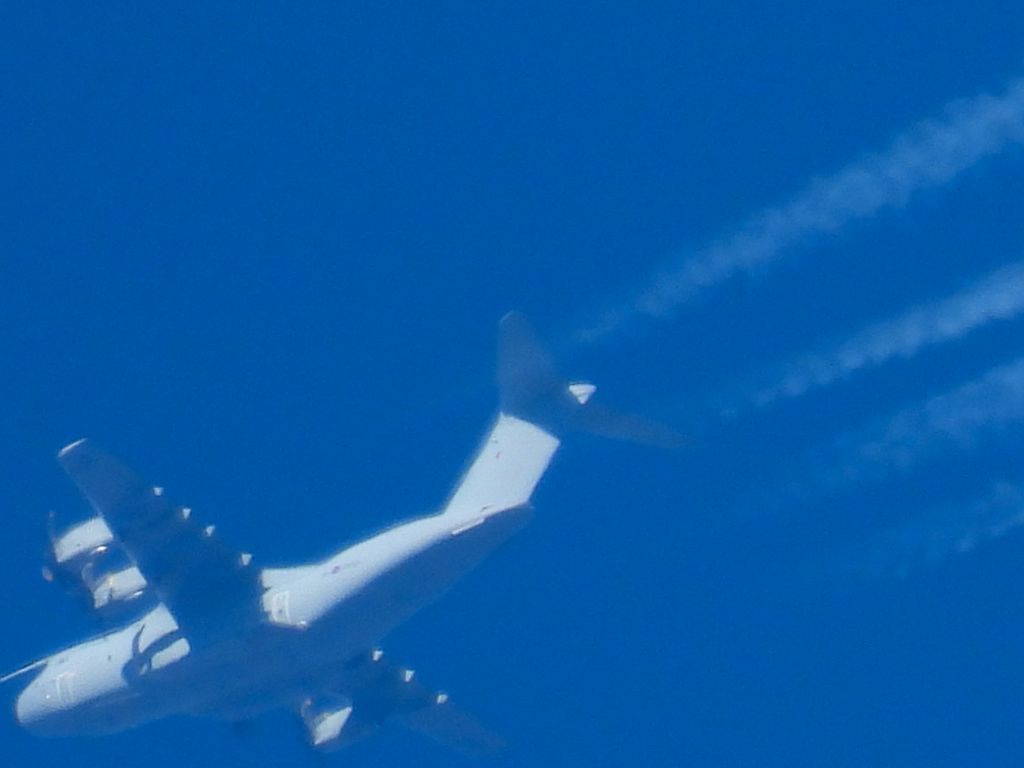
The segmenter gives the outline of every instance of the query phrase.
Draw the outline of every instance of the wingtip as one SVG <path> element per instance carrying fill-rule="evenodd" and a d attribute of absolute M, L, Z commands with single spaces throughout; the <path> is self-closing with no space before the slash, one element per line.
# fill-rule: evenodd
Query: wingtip
<path fill-rule="evenodd" d="M 88 438 L 81 438 L 70 443 L 59 450 L 56 458 L 61 459 L 80 446 L 87 442 Z"/>
<path fill-rule="evenodd" d="M 3 685 L 15 679 L 27 674 L 48 664 L 49 660 L 44 658 L 23 666 L 16 670 L 0 677 L 0 685 Z"/>
<path fill-rule="evenodd" d="M 510 310 L 501 317 L 499 321 L 499 326 L 504 326 L 511 323 L 523 322 L 525 319 L 521 312 L 517 310 Z"/>
<path fill-rule="evenodd" d="M 500 318 L 498 325 L 499 337 L 521 341 L 529 340 L 530 344 L 536 344 L 536 333 L 531 323 L 523 313 L 517 310 L 510 310 Z"/>

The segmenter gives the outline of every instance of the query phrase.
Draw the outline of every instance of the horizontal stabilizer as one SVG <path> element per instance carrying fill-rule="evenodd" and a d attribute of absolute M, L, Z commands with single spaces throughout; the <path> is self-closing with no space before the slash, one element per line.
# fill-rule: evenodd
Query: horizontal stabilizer
<path fill-rule="evenodd" d="M 619 412 L 590 401 L 596 390 L 593 384 L 569 381 L 560 376 L 549 354 L 537 341 L 529 324 L 519 313 L 509 312 L 501 321 L 499 331 L 498 377 L 501 411 L 539 426 L 558 437 L 569 431 L 580 431 L 600 436 L 664 448 L 677 448 L 683 443 L 682 438 L 671 428 L 637 416 Z"/>
<path fill-rule="evenodd" d="M 580 413 L 578 423 L 581 430 L 597 436 L 658 448 L 672 450 L 678 449 L 686 445 L 686 440 L 681 434 L 664 424 L 633 414 L 618 411 L 599 404 L 592 404 Z"/>

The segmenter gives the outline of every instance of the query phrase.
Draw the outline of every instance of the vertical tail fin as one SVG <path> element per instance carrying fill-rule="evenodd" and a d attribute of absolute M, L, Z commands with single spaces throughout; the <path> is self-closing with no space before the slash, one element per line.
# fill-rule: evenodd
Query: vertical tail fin
<path fill-rule="evenodd" d="M 498 379 L 501 413 L 516 417 L 558 433 L 571 425 L 596 388 L 592 384 L 579 383 L 571 384 L 559 375 L 549 354 L 539 344 L 526 320 L 518 313 L 510 312 L 501 319 L 499 326 L 498 361 Z"/>
<path fill-rule="evenodd" d="M 500 322 L 498 352 L 498 382 L 500 393 L 500 411 L 478 452 L 447 503 L 444 513 L 459 521 L 473 523 L 497 512 L 526 505 L 560 445 L 562 435 L 570 431 L 584 431 L 605 436 L 664 446 L 677 444 L 676 436 L 667 428 L 603 408 L 589 401 L 597 387 L 583 382 L 570 383 L 558 374 L 550 357 L 535 339 L 529 326 L 519 313 L 509 313 Z"/>
<path fill-rule="evenodd" d="M 568 431 L 581 431 L 601 436 L 667 448 L 679 447 L 682 438 L 669 428 L 633 415 L 618 412 L 589 401 L 596 389 L 594 385 L 582 382 L 570 383 L 558 374 L 551 358 L 536 340 L 529 325 L 519 313 L 511 312 L 501 319 L 499 330 L 498 380 L 502 413 L 520 418 L 541 427 L 555 435 L 561 435 Z"/>

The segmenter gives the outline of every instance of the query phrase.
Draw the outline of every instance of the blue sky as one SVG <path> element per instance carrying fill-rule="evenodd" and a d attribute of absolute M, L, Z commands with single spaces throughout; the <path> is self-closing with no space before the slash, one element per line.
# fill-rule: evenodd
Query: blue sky
<path fill-rule="evenodd" d="M 1024 619 L 1020 606 L 1024 471 L 1019 460 L 1024 418 L 1024 269 L 1022 12 L 1011 4 L 819 3 L 399 4 L 105 4 L 100 8 L 12 1 L 0 9 L 0 169 L 0 342 L 6 555 L 0 565 L 7 601 L 0 656 L 6 668 L 92 632 L 90 619 L 38 577 L 47 509 L 82 510 L 52 456 L 66 441 L 89 434 L 218 523 L 219 530 L 268 564 L 295 562 L 441 501 L 492 413 L 494 325 L 506 309 L 522 309 L 556 349 L 568 373 L 594 379 L 604 400 L 671 422 L 691 438 L 685 451 L 665 453 L 583 437 L 571 440 L 539 493 L 533 526 L 451 594 L 396 634 L 386 646 L 510 738 L 506 765 L 1020 765 Z M 283 714 L 240 736 L 217 724 L 177 720 L 103 741 L 37 742 L 0 722 L 5 765 L 71 760 L 231 766 L 279 765 L 304 760 L 296 725 Z M 465 761 L 395 731 L 336 757 L 338 763 L 448 765 Z"/>

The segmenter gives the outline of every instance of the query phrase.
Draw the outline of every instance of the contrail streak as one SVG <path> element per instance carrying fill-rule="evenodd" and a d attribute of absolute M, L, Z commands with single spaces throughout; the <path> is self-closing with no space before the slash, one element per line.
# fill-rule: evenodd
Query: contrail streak
<path fill-rule="evenodd" d="M 945 185 L 980 161 L 1024 140 L 1024 79 L 1014 79 L 1000 96 L 985 94 L 947 104 L 941 116 L 925 120 L 897 137 L 885 150 L 865 156 L 831 176 L 816 180 L 786 203 L 754 215 L 734 231 L 709 244 L 682 264 L 655 275 L 649 285 L 623 307 L 607 312 L 598 322 L 577 332 L 578 340 L 593 343 L 619 330 L 638 317 L 658 318 L 667 316 L 704 289 L 722 283 L 738 273 L 749 272 L 776 260 L 782 251 L 818 235 L 832 233 L 856 221 L 870 218 L 884 209 L 903 207 L 915 192 Z"/>
<path fill-rule="evenodd" d="M 851 557 L 854 566 L 868 576 L 876 578 L 891 577 L 903 578 L 916 570 L 971 553 L 980 545 L 1000 538 L 1024 525 L 1024 488 L 1013 484 L 1002 482 L 995 484 L 985 496 L 965 505 L 937 509 L 906 524 L 889 529 L 860 547 L 858 553 Z"/>
<path fill-rule="evenodd" d="M 797 397 L 813 389 L 826 386 L 848 377 L 859 370 L 878 366 L 895 358 L 910 358 L 927 347 L 958 339 L 991 322 L 1011 319 L 1024 312 L 1024 262 L 1017 262 L 1000 269 L 965 289 L 940 301 L 915 307 L 898 317 L 872 325 L 833 349 L 823 353 L 809 355 L 791 365 L 778 384 L 762 390 L 753 396 L 754 405 L 764 406 L 783 398 Z"/>
<path fill-rule="evenodd" d="M 887 472 L 892 468 L 906 469 L 916 464 L 929 453 L 943 446 L 971 448 L 982 438 L 1012 423 L 1024 421 L 1024 357 L 992 369 L 984 375 L 945 394 L 934 397 L 920 406 L 899 412 L 877 435 L 857 438 L 857 446 L 836 479 L 847 482 L 872 473 Z"/>
<path fill-rule="evenodd" d="M 878 482 L 893 474 L 909 472 L 929 459 L 951 450 L 969 451 L 987 441 L 1004 436 L 1024 425 L 1024 356 L 1009 363 L 992 368 L 981 376 L 913 407 L 900 411 L 886 421 L 852 431 L 828 444 L 820 445 L 802 461 L 787 460 L 779 469 L 777 478 L 740 496 L 741 505 L 762 514 L 768 510 L 779 510 L 844 491 L 855 486 Z"/>

